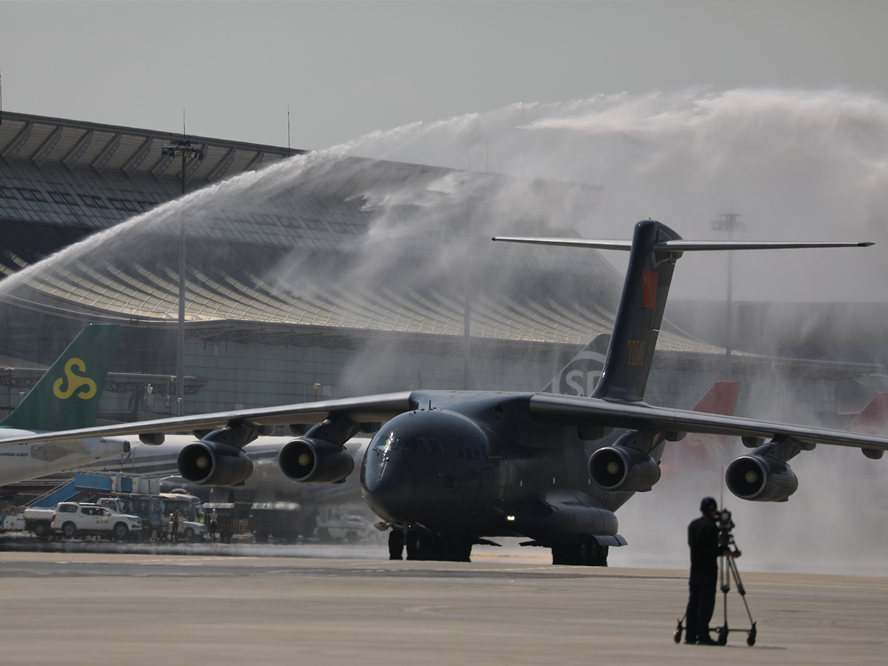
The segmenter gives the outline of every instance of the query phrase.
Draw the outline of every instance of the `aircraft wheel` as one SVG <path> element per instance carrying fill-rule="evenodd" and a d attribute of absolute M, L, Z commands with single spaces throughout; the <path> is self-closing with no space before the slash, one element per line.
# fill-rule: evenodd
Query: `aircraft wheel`
<path fill-rule="evenodd" d="M 727 644 L 728 635 L 729 631 L 727 623 L 722 627 L 718 628 L 717 633 L 717 638 L 716 643 L 721 646 L 723 646 Z"/>
<path fill-rule="evenodd" d="M 403 560 L 404 540 L 404 533 L 400 530 L 392 528 L 389 533 L 388 538 L 389 560 Z"/>
<path fill-rule="evenodd" d="M 582 563 L 587 566 L 607 567 L 608 546 L 602 546 L 594 538 L 590 537 L 583 541 L 581 548 L 582 558 Z"/>
<path fill-rule="evenodd" d="M 552 546 L 552 565 L 584 565 L 582 549 L 582 545 L 573 545 L 571 546 Z"/>
<path fill-rule="evenodd" d="M 422 559 L 420 553 L 419 536 L 417 532 L 411 530 L 406 533 L 404 537 L 406 552 L 406 560 L 417 560 Z"/>

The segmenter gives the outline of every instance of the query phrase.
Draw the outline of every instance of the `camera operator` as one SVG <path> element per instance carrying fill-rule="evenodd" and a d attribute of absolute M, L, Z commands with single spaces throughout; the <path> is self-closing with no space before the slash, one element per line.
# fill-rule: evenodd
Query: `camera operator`
<path fill-rule="evenodd" d="M 690 523 L 688 527 L 688 539 L 691 563 L 689 582 L 689 599 L 686 618 L 686 644 L 716 645 L 709 635 L 709 623 L 714 612 L 718 573 L 718 556 L 740 557 L 740 551 L 731 549 L 728 539 L 720 539 L 720 528 L 716 519 L 718 512 L 716 500 L 711 497 L 706 497 L 701 501 L 700 510 L 703 515 Z"/>

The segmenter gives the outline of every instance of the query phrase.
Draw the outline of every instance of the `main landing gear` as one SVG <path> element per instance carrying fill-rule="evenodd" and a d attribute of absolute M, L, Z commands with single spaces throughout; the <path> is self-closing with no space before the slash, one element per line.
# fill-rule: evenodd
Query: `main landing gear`
<path fill-rule="evenodd" d="M 571 565 L 607 567 L 608 546 L 599 544 L 593 537 L 588 537 L 579 544 L 570 546 L 552 546 L 552 565 Z"/>
<path fill-rule="evenodd" d="M 402 530 L 394 528 L 389 531 L 389 560 L 401 560 L 406 549 L 406 560 L 470 562 L 471 551 L 473 542 L 469 540 L 448 538 L 426 532 L 415 530 Z"/>

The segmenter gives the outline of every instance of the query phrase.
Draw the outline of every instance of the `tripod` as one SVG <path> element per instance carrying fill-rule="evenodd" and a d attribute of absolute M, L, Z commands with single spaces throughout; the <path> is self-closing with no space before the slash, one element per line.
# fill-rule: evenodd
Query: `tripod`
<path fill-rule="evenodd" d="M 722 556 L 720 560 L 720 588 L 723 594 L 724 624 L 720 627 L 716 627 L 718 645 L 726 645 L 729 631 L 745 631 L 747 635 L 747 645 L 752 647 L 755 643 L 757 632 L 756 624 L 751 615 L 748 604 L 745 598 L 746 593 L 734 557 Z M 749 630 L 741 629 L 729 629 L 727 620 L 728 594 L 731 589 L 731 580 L 732 578 L 744 604 L 751 626 Z M 722 545 L 734 550 L 736 546 L 730 530 L 722 533 Z"/>
<path fill-rule="evenodd" d="M 724 596 L 724 626 L 714 628 L 717 633 L 716 644 L 723 646 L 727 644 L 728 635 L 730 631 L 745 631 L 747 635 L 747 646 L 754 646 L 757 634 L 756 622 L 754 622 L 745 598 L 746 592 L 739 574 L 734 557 L 722 556 L 720 560 L 719 573 L 721 583 L 720 588 Z M 740 629 L 729 629 L 727 618 L 727 596 L 731 588 L 731 580 L 732 578 L 742 599 L 751 625 L 750 630 Z M 732 535 L 728 529 L 720 533 L 720 545 L 735 550 L 736 546 Z M 679 620 L 673 635 L 674 642 L 680 644 L 687 614 Z"/>

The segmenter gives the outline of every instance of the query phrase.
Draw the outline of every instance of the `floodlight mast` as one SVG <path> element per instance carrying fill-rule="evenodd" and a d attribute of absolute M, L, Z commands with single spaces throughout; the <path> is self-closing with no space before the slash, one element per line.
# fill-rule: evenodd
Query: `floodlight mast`
<path fill-rule="evenodd" d="M 725 342 L 726 352 L 725 357 L 726 369 L 726 378 L 731 380 L 732 372 L 732 278 L 732 253 L 728 252 L 727 261 L 727 288 L 726 311 L 726 333 Z M 734 231 L 744 230 L 746 225 L 738 220 L 740 214 L 731 212 L 726 214 L 721 214 L 718 219 L 711 221 L 712 229 L 716 231 L 727 231 L 729 240 L 733 240 Z"/>
<path fill-rule="evenodd" d="M 186 242 L 184 217 L 180 217 L 179 259 L 178 264 L 179 282 L 176 373 L 176 415 L 180 416 L 184 415 L 184 401 L 185 397 L 184 378 L 185 315 L 185 248 Z M 186 192 L 186 158 L 198 159 L 203 157 L 203 150 L 193 145 L 190 139 L 172 139 L 161 147 L 162 155 L 173 157 L 180 156 L 182 160 L 181 171 L 181 187 L 183 197 Z"/>

